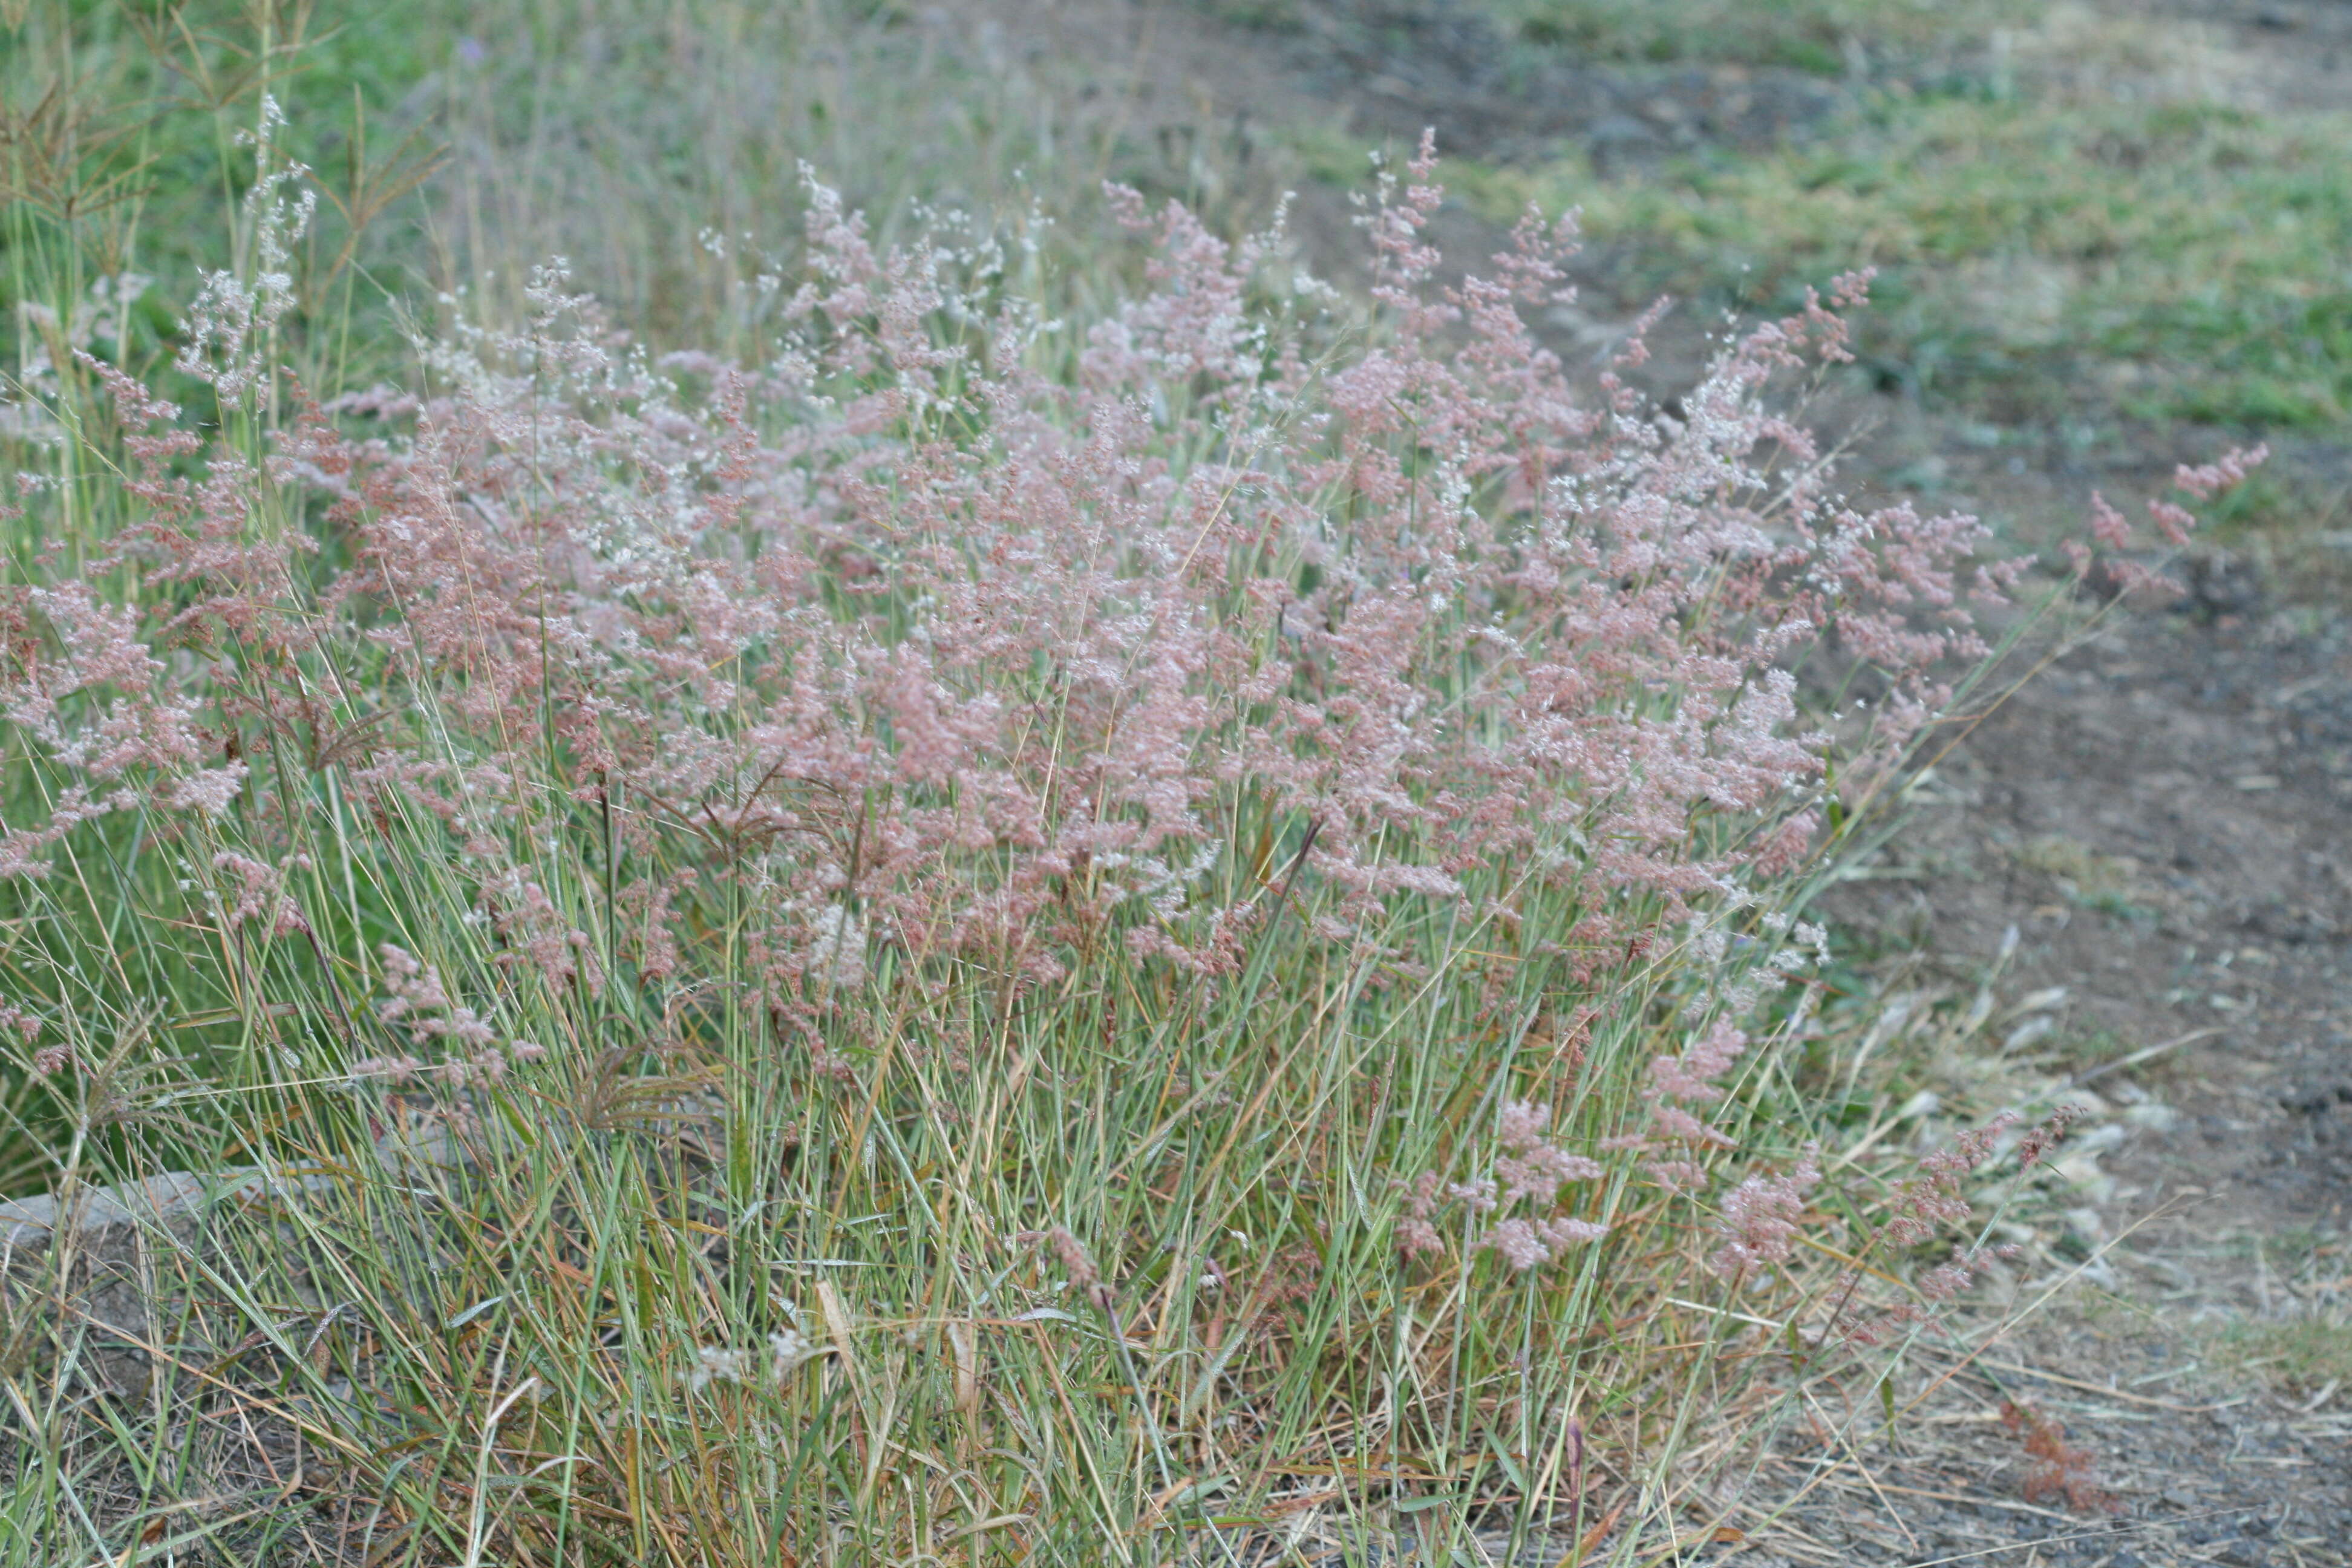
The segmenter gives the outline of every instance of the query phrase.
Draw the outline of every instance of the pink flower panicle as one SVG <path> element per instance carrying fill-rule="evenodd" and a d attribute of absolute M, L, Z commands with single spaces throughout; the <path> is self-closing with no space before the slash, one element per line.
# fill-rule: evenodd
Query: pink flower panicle
<path fill-rule="evenodd" d="M 2175 469 L 2174 486 L 2200 501 L 2206 501 L 2243 481 L 2252 468 L 2268 460 L 2271 452 L 2265 443 L 2251 448 L 2233 448 L 2212 464 L 2193 467 L 2183 465 Z"/>
<path fill-rule="evenodd" d="M 1404 1186 L 1403 1213 L 1397 1225 L 1396 1235 L 1399 1247 L 1407 1258 L 1444 1253 L 1445 1243 L 1433 1224 L 1445 1199 L 1441 1192 L 1442 1178 L 1435 1172 L 1423 1172 Z"/>
<path fill-rule="evenodd" d="M 1940 1226 L 1965 1223 L 1974 1212 L 1960 1182 L 1990 1157 L 2000 1136 L 2019 1121 L 2015 1113 L 2004 1111 L 1981 1128 L 1962 1131 L 1949 1147 L 1926 1154 L 1918 1162 L 1919 1175 L 1898 1190 L 1890 1205 L 1891 1215 L 1879 1229 L 1882 1239 L 1893 1249 L 1903 1250 L 1930 1239 Z"/>
<path fill-rule="evenodd" d="M 1043 1246 L 1050 1248 L 1067 1276 L 1067 1286 L 1099 1310 L 1109 1311 L 1115 1300 L 1089 1250 L 1065 1226 L 1057 1225 L 1043 1231 L 1024 1231 L 1015 1236 L 1016 1244 L 1024 1247 Z"/>
<path fill-rule="evenodd" d="M 2087 1108 L 2078 1104 L 2068 1104 L 2057 1108 L 2042 1122 L 2029 1129 L 2021 1139 L 2018 1149 L 2021 1169 L 2031 1170 L 2062 1142 L 2070 1127 L 2088 1114 Z"/>
<path fill-rule="evenodd" d="M 2149 593 L 2168 598 L 2180 594 L 2181 586 L 2148 562 L 2134 558 L 2142 547 L 2137 529 L 2101 495 L 2093 493 L 2091 528 L 2094 541 L 2106 552 L 2100 556 L 2080 540 L 2063 541 L 2061 547 L 2078 574 L 2096 574 L 2116 593 Z M 2176 468 L 2174 486 L 2196 500 L 2204 502 L 2242 481 L 2270 456 L 2266 444 L 2251 448 L 2233 448 L 2211 464 Z M 2148 515 L 2163 545 L 2176 550 L 2189 542 L 2197 520 L 2187 509 L 2159 497 L 2147 500 Z"/>
<path fill-rule="evenodd" d="M 518 332 L 472 329 L 428 348 L 430 390 L 306 405 L 267 464 L 215 452 L 203 479 L 164 473 L 196 458 L 165 406 L 118 384 L 127 424 L 166 430 L 131 463 L 153 516 L 121 544 L 189 596 L 169 625 L 107 605 L 70 581 L 26 602 L 58 638 L 4 694 L 10 718 L 84 789 L 71 813 L 142 804 L 221 820 L 291 712 L 364 811 L 440 822 L 509 964 L 561 992 L 605 984 L 601 954 L 544 892 L 518 834 L 527 780 L 638 802 L 617 824 L 623 863 L 664 868 L 613 889 L 634 916 L 625 955 L 653 975 L 680 975 L 687 900 L 758 886 L 749 945 L 773 995 L 855 990 L 886 944 L 920 963 L 968 959 L 1045 983 L 1109 942 L 1205 984 L 1234 974 L 1262 908 L 1234 892 L 1233 813 L 1318 831 L 1303 870 L 1323 903 L 1307 929 L 1343 944 L 1380 904 L 1459 901 L 1479 865 L 1531 865 L 1587 904 L 1590 931 L 1626 944 L 1683 919 L 1745 864 L 1790 865 L 1811 835 L 1801 800 L 1828 743 L 1799 724 L 1787 658 L 1829 632 L 1885 670 L 1899 713 L 1929 710 L 1937 661 L 1971 649 L 1952 574 L 1982 537 L 1969 520 L 1844 509 L 1807 436 L 1765 405 L 1774 375 L 1841 351 L 1858 279 L 1733 343 L 1671 420 L 1616 382 L 1589 406 L 1519 315 L 1561 295 L 1573 226 L 1526 222 L 1487 275 L 1441 287 L 1426 226 L 1442 196 L 1426 144 L 1366 212 L 1385 334 L 1314 382 L 1315 328 L 1265 288 L 1278 247 L 1221 242 L 1181 209 L 1114 204 L 1153 237 L 1149 290 L 1092 329 L 1076 385 L 1045 384 L 1024 367 L 1019 302 L 933 247 L 880 253 L 833 194 L 811 184 L 809 277 L 785 310 L 792 342 L 761 372 L 635 354 L 553 270 L 533 280 L 533 319 Z M 280 670 L 307 657 L 376 660 L 386 684 L 367 712 L 323 710 L 314 689 L 268 695 L 168 670 L 150 644 L 201 625 Z M 255 541 L 247 500 L 267 488 L 319 493 L 350 567 L 327 569 L 305 535 Z M 1741 848 L 1697 853 L 1694 814 L 1756 820 Z M 36 826 L 0 841 L 0 869 L 35 874 L 54 840 Z M 375 713 L 431 710 L 435 746 L 406 748 Z M 1671 1135 L 1710 1142 L 1679 1092 L 1660 1096 Z M 259 881 L 235 900 L 247 919 L 280 922 Z M 1055 724 L 1034 723 L 1038 671 L 1053 671 Z M 703 846 L 684 880 L 652 844 Z M 198 731 L 241 733 L 226 762 Z"/>
<path fill-rule="evenodd" d="M 1576 1217 L 1543 1214 L 1557 1201 L 1563 1184 L 1598 1179 L 1607 1173 L 1598 1161 L 1568 1152 L 1547 1140 L 1550 1109 L 1528 1102 L 1507 1100 L 1500 1113 L 1497 1136 L 1502 1148 L 1491 1176 L 1446 1185 L 1435 1173 L 1423 1173 L 1404 1185 L 1403 1209 L 1395 1231 L 1399 1249 L 1408 1258 L 1443 1252 L 1444 1243 L 1434 1223 L 1443 1208 L 1458 1204 L 1470 1215 L 1501 1215 L 1471 1242 L 1471 1250 L 1492 1250 L 1515 1270 L 1524 1271 L 1551 1261 L 1569 1247 L 1598 1241 L 1609 1234 L 1607 1226 Z M 1511 1213 L 1523 1205 L 1529 1213 Z"/>
<path fill-rule="evenodd" d="M 1677 1142 L 1708 1147 L 1731 1148 L 1735 1141 L 1684 1107 L 1720 1100 L 1726 1092 L 1718 1081 L 1746 1047 L 1748 1037 L 1727 1019 L 1719 1019 L 1703 1034 L 1692 1039 L 1679 1055 L 1655 1057 L 1651 1063 L 1650 1081 L 1642 1095 L 1651 1107 L 1652 1124 L 1655 1131 Z"/>
<path fill-rule="evenodd" d="M 285 864 L 275 868 L 237 853 L 225 850 L 214 856 L 214 868 L 235 878 L 234 902 L 225 906 L 226 924 L 232 930 L 253 921 L 265 920 L 271 937 L 286 937 L 309 929 L 298 904 L 284 891 L 288 873 L 310 868 L 308 857 L 291 856 Z"/>
<path fill-rule="evenodd" d="M 1947 1227 L 1964 1225 L 1975 1218 L 1975 1209 L 1961 1184 L 1993 1157 L 2021 1118 L 2005 1110 L 1982 1127 L 1960 1132 L 1948 1146 L 1921 1157 L 1918 1177 L 1898 1188 L 1890 1201 L 1888 1216 L 1876 1229 L 1870 1245 L 1893 1252 L 1918 1246 Z M 1948 1259 L 1921 1272 L 1913 1286 L 1926 1305 L 1906 1300 L 1876 1306 L 1856 1300 L 1864 1277 L 1852 1270 L 1838 1283 L 1832 1327 L 1837 1335 L 1855 1344 L 1879 1344 L 1902 1328 L 1929 1322 L 1933 1309 L 1969 1289 L 1989 1258 L 2007 1258 L 2018 1255 L 2015 1246 L 1970 1247 L 1955 1244 Z M 2083 1111 L 2067 1106 L 2017 1139 L 2021 1171 L 2030 1170 Z"/>
<path fill-rule="evenodd" d="M 394 943 L 384 943 L 378 948 L 388 996 L 377 1005 L 377 1016 L 384 1024 L 404 1026 L 413 1042 L 422 1046 L 438 1042 L 452 1052 L 436 1062 L 405 1054 L 367 1058 L 349 1068 L 354 1079 L 381 1079 L 398 1085 L 426 1077 L 452 1089 L 503 1081 L 511 1064 L 537 1059 L 546 1055 L 544 1047 L 522 1041 L 501 1046 L 494 1026 L 470 1006 L 458 1004 L 449 994 L 436 966 L 425 963 Z"/>
<path fill-rule="evenodd" d="M 1604 1173 L 1602 1165 L 1591 1158 L 1569 1152 L 1545 1142 L 1543 1134 L 1550 1115 L 1549 1109 L 1518 1101 L 1506 1101 L 1500 1117 L 1500 1142 L 1507 1152 L 1496 1161 L 1495 1173 L 1502 1184 L 1501 1203 L 1507 1206 L 1523 1198 L 1538 1207 L 1551 1205 L 1563 1184 L 1597 1179 Z"/>
<path fill-rule="evenodd" d="M 2021 1249 L 2011 1243 L 1997 1247 L 1970 1248 L 1955 1246 L 1948 1260 L 1924 1272 L 1915 1282 L 1916 1289 L 1931 1303 L 1942 1303 L 1955 1299 L 1973 1284 L 1977 1274 L 1988 1258 L 2011 1258 L 2019 1255 Z"/>
<path fill-rule="evenodd" d="M 1477 1246 L 1494 1251 L 1514 1270 L 1524 1272 L 1551 1261 L 1569 1247 L 1595 1242 L 1607 1235 L 1607 1226 L 1572 1218 L 1513 1218 L 1500 1222 L 1489 1229 Z"/>
<path fill-rule="evenodd" d="M 1735 1280 L 1749 1279 L 1788 1260 L 1801 1224 L 1805 1194 L 1821 1180 L 1817 1146 L 1809 1145 L 1793 1169 L 1778 1176 L 1753 1175 L 1745 1179 L 1725 1197 L 1717 1226 L 1725 1238 L 1710 1258 L 1710 1266 L 1722 1277 Z"/>

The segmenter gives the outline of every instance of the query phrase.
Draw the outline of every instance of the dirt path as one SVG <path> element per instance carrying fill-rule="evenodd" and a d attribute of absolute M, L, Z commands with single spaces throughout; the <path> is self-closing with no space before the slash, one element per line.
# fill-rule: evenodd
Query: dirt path
<path fill-rule="evenodd" d="M 2192 597 L 2181 612 L 2123 617 L 2032 681 L 1947 757 L 1874 878 L 1838 889 L 1831 902 L 1842 924 L 1914 944 L 1957 986 L 1991 968 L 2011 926 L 2021 937 L 1998 985 L 2002 1000 L 2043 999 L 2026 1026 L 1998 1016 L 1990 1051 L 2016 1069 L 2072 1081 L 2100 1114 L 2076 1163 L 2078 1206 L 2033 1226 L 2043 1278 L 2014 1281 L 2009 1301 L 2032 1300 L 2079 1259 L 2075 1283 L 1990 1353 L 1992 1377 L 1959 1380 L 1914 1454 L 1885 1454 L 1880 1481 L 1992 1499 L 1974 1505 L 1912 1496 L 1903 1510 L 1926 1558 L 1977 1549 L 1986 1530 L 2042 1535 L 2066 1528 L 2015 1507 L 2025 1458 L 2018 1440 L 1988 1417 L 2003 1394 L 2029 1400 L 2066 1425 L 2132 1528 L 2040 1548 L 2044 1562 L 2338 1563 L 2352 1560 L 2352 1415 L 2324 1338 L 2298 1329 L 2340 1316 L 2352 1279 L 2346 1221 L 2352 1191 L 2352 626 L 2275 607 L 2242 574 L 2221 614 Z M 1887 1540 L 1848 1513 L 1807 1527 L 1858 1546 Z"/>

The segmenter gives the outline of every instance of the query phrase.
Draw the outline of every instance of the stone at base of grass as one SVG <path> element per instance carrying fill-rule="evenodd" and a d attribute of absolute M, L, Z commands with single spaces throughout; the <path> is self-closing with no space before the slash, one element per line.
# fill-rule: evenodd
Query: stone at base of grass
<path fill-rule="evenodd" d="M 155 1355 L 186 1353 L 184 1344 L 166 1348 L 159 1305 L 201 1272 L 209 1224 L 226 1206 L 240 1212 L 322 1188 L 342 1177 L 313 1165 L 236 1166 L 212 1174 L 173 1171 L 111 1185 L 71 1184 L 58 1194 L 0 1202 L 0 1364 L 15 1365 L 36 1356 L 47 1337 L 66 1364 L 103 1384 L 143 1390 Z M 472 1163 L 461 1142 L 439 1116 L 400 1115 L 373 1146 L 381 1173 L 405 1176 L 461 1168 Z"/>

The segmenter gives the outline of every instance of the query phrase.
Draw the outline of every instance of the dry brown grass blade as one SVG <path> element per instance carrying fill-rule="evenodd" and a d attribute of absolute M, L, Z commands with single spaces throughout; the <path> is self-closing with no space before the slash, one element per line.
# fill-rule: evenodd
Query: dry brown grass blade
<path fill-rule="evenodd" d="M 1580 1535 L 1568 1558 L 1564 1560 L 1563 1568 L 1580 1568 L 1591 1552 L 1602 1543 L 1621 1521 L 1625 1510 L 1625 1504 L 1621 1502 L 1612 1507 L 1602 1518 Z"/>

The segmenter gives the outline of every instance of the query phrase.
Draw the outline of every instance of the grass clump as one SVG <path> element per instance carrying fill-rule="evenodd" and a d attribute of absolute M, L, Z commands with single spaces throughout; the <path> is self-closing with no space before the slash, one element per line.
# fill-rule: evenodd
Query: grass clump
<path fill-rule="evenodd" d="M 2218 1342 L 2221 1360 L 2241 1372 L 2252 1373 L 2286 1393 L 2320 1404 L 2322 1395 L 2334 1393 L 2352 1379 L 2352 1326 L 2322 1312 L 2279 1321 L 2258 1322 L 2233 1327 Z"/>
<path fill-rule="evenodd" d="M 2151 906 L 2158 896 L 2147 881 L 2142 865 L 2129 858 L 2103 855 L 2076 841 L 2058 836 L 2044 836 L 2027 842 L 2014 852 L 2013 860 L 2021 868 L 2047 876 L 2062 897 L 2080 907 L 2133 922 L 2154 922 L 2158 913 Z"/>
<path fill-rule="evenodd" d="M 1024 229 L 940 216 L 893 246 L 811 177 L 795 263 L 704 347 L 648 346 L 551 267 L 530 279 L 519 321 L 455 298 L 377 382 L 317 354 L 316 199 L 275 103 L 249 102 L 233 247 L 140 357 L 64 307 L 13 368 L 0 898 L 15 1146 L 57 1196 L 175 1172 L 221 1186 L 193 1216 L 147 1226 L 127 1310 L 57 1226 L 9 1276 L 0 1561 L 477 1563 L 1210 1561 L 1296 1527 L 1460 1546 L 1483 1531 L 1627 1557 L 1720 1518 L 1704 1488 L 1775 1409 L 1775 1379 L 1847 1377 L 1979 1266 L 1971 1200 L 1995 1141 L 1964 1131 L 1906 1173 L 1826 1185 L 1801 1060 L 1815 1027 L 1806 876 L 1890 778 L 1978 643 L 1965 608 L 2015 584 L 1969 520 L 1849 508 L 1776 388 L 1843 355 L 1856 282 L 1740 337 L 1669 419 L 1611 377 L 1583 396 L 1520 320 L 1560 290 L 1567 229 L 1529 220 L 1480 279 L 1445 287 L 1423 235 L 1442 199 L 1429 148 L 1369 204 L 1370 309 L 1292 271 L 1275 234 L 1228 245 L 1183 207 L 1111 192 L 1144 285 L 1095 300 L 1041 276 Z M 1866 723 L 1840 742 L 1798 700 L 1825 637 Z"/>

